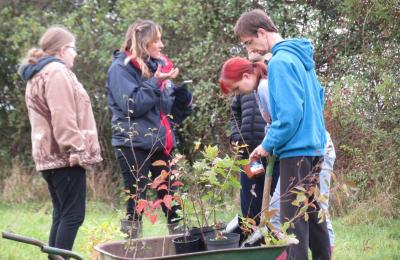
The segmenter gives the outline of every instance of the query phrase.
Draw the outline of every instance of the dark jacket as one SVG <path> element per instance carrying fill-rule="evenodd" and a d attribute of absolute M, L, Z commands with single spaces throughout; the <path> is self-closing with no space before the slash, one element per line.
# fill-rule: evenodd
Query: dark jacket
<path fill-rule="evenodd" d="M 230 141 L 234 142 L 238 141 L 240 145 L 244 143 L 248 145 L 248 151 L 251 153 L 262 141 L 265 135 L 265 128 L 266 124 L 260 113 L 258 105 L 256 99 L 255 93 L 244 95 L 237 95 L 233 97 L 231 106 L 232 110 L 230 124 L 231 128 L 231 132 Z M 247 155 L 247 150 L 244 154 Z"/>
<path fill-rule="evenodd" d="M 192 94 L 184 87 L 176 87 L 169 80 L 167 89 L 166 87 L 162 92 L 159 87 L 158 80 L 156 77 L 146 78 L 142 77 L 141 71 L 130 62 L 125 65 L 126 54 L 118 51 L 114 52 L 113 61 L 108 71 L 107 87 L 108 93 L 108 105 L 112 113 L 112 146 L 120 146 L 135 147 L 147 150 L 159 151 L 164 149 L 166 129 L 161 125 L 160 110 L 166 115 L 173 115 L 169 120 L 172 125 L 181 123 L 191 112 L 191 104 Z M 153 64 L 149 64 L 149 67 L 152 71 L 158 67 L 154 65 L 154 62 L 162 64 L 163 61 L 153 60 Z M 175 146 L 175 138 L 174 133 L 172 133 L 174 140 Z"/>

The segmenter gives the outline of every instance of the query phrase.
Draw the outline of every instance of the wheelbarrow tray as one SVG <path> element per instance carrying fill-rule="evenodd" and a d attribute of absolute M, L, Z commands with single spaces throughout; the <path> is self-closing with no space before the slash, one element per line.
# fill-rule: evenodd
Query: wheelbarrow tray
<path fill-rule="evenodd" d="M 230 249 L 206 251 L 184 254 L 176 254 L 174 245 L 172 241 L 178 235 L 172 235 L 168 236 L 148 238 L 109 242 L 97 245 L 94 247 L 98 254 L 97 259 L 102 260 L 113 260 L 118 259 L 122 260 L 141 259 L 189 259 L 203 260 L 217 259 L 222 260 L 249 259 L 254 260 L 258 259 L 267 260 L 274 260 L 285 250 L 288 245 L 270 246 L 262 246 Z"/>

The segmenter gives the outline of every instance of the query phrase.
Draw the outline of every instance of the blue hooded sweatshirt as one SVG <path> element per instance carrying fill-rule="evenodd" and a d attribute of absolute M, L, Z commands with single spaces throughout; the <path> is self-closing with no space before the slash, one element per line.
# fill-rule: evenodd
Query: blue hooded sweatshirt
<path fill-rule="evenodd" d="M 265 138 L 262 143 L 262 147 L 270 153 L 274 153 L 281 159 L 299 156 L 323 156 L 326 140 L 324 118 L 323 119 L 324 96 L 324 90 L 318 81 L 315 69 L 315 64 L 313 60 L 313 45 L 308 39 L 289 39 L 278 43 L 272 48 L 273 56 L 269 63 L 268 69 L 269 89 L 269 97 L 271 112 L 272 123 Z"/>

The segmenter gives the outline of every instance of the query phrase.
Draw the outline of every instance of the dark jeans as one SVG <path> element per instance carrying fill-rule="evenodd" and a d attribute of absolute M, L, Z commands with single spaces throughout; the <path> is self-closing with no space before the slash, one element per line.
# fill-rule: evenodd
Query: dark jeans
<path fill-rule="evenodd" d="M 280 207 L 281 217 L 280 222 L 284 223 L 298 214 L 299 207 L 292 205 L 292 203 L 296 198 L 296 194 L 289 192 L 294 186 L 301 186 L 308 190 L 312 187 L 319 186 L 319 178 L 320 166 L 323 161 L 323 157 L 310 157 L 302 156 L 300 157 L 285 158 L 280 160 L 281 194 Z M 288 248 L 288 259 L 308 259 L 308 248 L 310 247 L 313 259 L 330 259 L 330 245 L 326 221 L 319 224 L 318 213 L 320 207 L 317 202 L 314 202 L 316 208 L 310 207 L 308 209 L 309 220 L 305 221 L 303 216 L 296 219 L 294 223 L 294 228 L 289 228 L 287 233 L 294 233 L 299 241 L 299 245 L 293 245 Z M 309 201 L 313 201 L 313 196 L 310 196 Z"/>
<path fill-rule="evenodd" d="M 164 169 L 167 173 L 171 172 L 168 166 L 172 156 L 167 156 L 161 151 L 150 153 L 150 151 L 136 148 L 124 147 L 115 147 L 115 153 L 123 178 L 125 191 L 131 196 L 134 196 L 135 199 L 129 198 L 126 207 L 126 211 L 128 219 L 141 220 L 143 214 L 137 214 L 135 210 L 137 199 L 146 199 L 146 193 L 148 188 L 148 184 L 153 182 L 153 180 L 159 176 Z M 162 210 L 167 218 L 168 224 L 176 222 L 179 217 L 176 212 L 180 207 L 175 205 L 169 210 L 164 203 L 161 203 Z M 157 197 L 162 200 L 166 194 L 174 195 L 173 194 L 174 187 L 170 186 L 174 183 L 167 178 L 165 182 L 160 183 L 156 188 L 157 188 L 165 184 L 169 190 L 162 189 L 157 191 Z M 167 163 L 167 166 L 152 166 L 153 162 L 157 161 L 161 160 Z M 149 172 L 151 172 L 151 176 L 149 176 Z M 172 165 L 171 170 L 174 168 Z"/>
<path fill-rule="evenodd" d="M 72 249 L 77 232 L 84 220 L 85 214 L 86 190 L 86 177 L 85 170 L 81 167 L 68 167 L 43 171 L 42 175 L 48 184 L 48 188 L 51 196 L 53 206 L 52 223 L 49 239 L 49 246 L 55 247 L 68 250 Z"/>
<path fill-rule="evenodd" d="M 248 178 L 247 176 L 243 171 L 240 175 L 240 180 L 241 188 L 240 192 L 241 208 L 242 214 L 243 216 L 253 218 L 261 211 L 263 194 L 265 175 L 263 175 L 253 179 Z M 276 161 L 274 166 L 272 179 L 271 186 L 271 190 L 270 194 L 272 196 L 278 181 L 279 177 L 279 161 Z M 251 192 L 253 184 L 254 186 L 255 184 L 254 191 L 258 197 L 254 197 Z M 263 165 L 266 170 L 266 163 L 263 159 Z M 260 217 L 256 217 L 256 222 L 258 223 Z"/>

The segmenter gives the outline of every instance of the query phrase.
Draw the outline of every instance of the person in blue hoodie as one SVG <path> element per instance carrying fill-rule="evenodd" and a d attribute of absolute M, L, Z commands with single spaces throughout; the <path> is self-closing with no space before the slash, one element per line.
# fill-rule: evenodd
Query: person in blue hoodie
<path fill-rule="evenodd" d="M 323 158 L 326 140 L 325 127 L 323 115 L 324 103 L 324 90 L 317 79 L 313 57 L 313 46 L 308 39 L 290 39 L 284 40 L 280 35 L 277 28 L 267 14 L 261 10 L 253 10 L 242 14 L 235 24 L 234 33 L 246 47 L 249 58 L 256 55 L 263 55 L 269 52 L 273 55 L 269 63 L 268 70 L 270 115 L 272 121 L 269 129 L 263 141 L 250 155 L 250 160 L 254 160 L 274 154 L 280 159 L 280 190 L 284 193 L 288 193 L 287 199 L 280 201 L 281 223 L 291 220 L 299 214 L 299 207 L 292 204 L 296 199 L 296 193 L 289 192 L 295 187 L 300 185 L 309 191 L 319 185 L 318 173 Z M 329 238 L 325 219 L 318 219 L 318 213 L 320 209 L 319 203 L 315 201 L 312 193 L 308 193 L 308 203 L 312 203 L 304 217 L 296 218 L 294 226 L 289 228 L 288 232 L 295 234 L 299 241 L 298 245 L 293 245 L 288 248 L 288 259 L 308 259 L 308 248 L 310 247 L 314 259 L 330 259 L 330 253 Z M 305 220 L 306 215 L 309 219 Z"/>
<path fill-rule="evenodd" d="M 123 176 L 125 190 L 129 196 L 126 208 L 126 218 L 121 221 L 121 231 L 127 233 L 132 237 L 137 237 L 140 230 L 140 225 L 143 212 L 138 212 L 137 207 L 139 200 L 145 198 L 148 187 L 157 177 L 163 179 L 156 188 L 158 198 L 163 200 L 162 208 L 166 216 L 170 231 L 173 232 L 179 218 L 176 212 L 180 207 L 167 205 L 163 201 L 166 194 L 173 194 L 172 180 L 163 176 L 162 172 L 172 172 L 169 163 L 172 159 L 171 153 L 175 145 L 174 127 L 178 126 L 192 111 L 192 95 L 185 86 L 175 86 L 171 80 L 177 77 L 179 71 L 166 56 L 162 55 L 163 44 L 161 37 L 161 27 L 152 21 L 139 19 L 128 28 L 123 45 L 120 50 L 114 52 L 112 63 L 108 71 L 107 85 L 108 97 L 108 105 L 112 114 L 112 145 L 115 149 L 115 154 Z"/>

